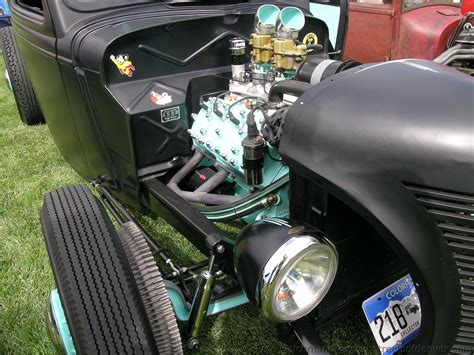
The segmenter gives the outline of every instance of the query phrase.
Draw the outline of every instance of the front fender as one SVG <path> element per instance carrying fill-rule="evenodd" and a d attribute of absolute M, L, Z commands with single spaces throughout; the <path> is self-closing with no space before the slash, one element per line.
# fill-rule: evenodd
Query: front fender
<path fill-rule="evenodd" d="M 377 177 L 358 176 L 352 173 L 332 175 L 331 168 L 326 170 L 325 167 L 318 168 L 317 172 L 290 165 L 292 169 L 306 178 L 318 180 L 322 188 L 343 202 L 367 220 L 392 248 L 408 268 L 417 286 L 417 290 L 422 304 L 423 315 L 421 333 L 418 342 L 423 345 L 442 346 L 453 344 L 459 325 L 461 295 L 456 265 L 443 237 L 433 221 L 407 188 L 399 181 L 388 181 L 381 176 Z"/>
<path fill-rule="evenodd" d="M 431 352 L 453 345 L 460 328 L 461 298 L 460 280 L 455 260 L 446 240 L 434 220 L 405 184 L 429 186 L 444 190 L 462 191 L 474 196 L 474 187 L 468 177 L 474 174 L 474 137 L 472 115 L 473 110 L 471 97 L 474 87 L 471 78 L 426 61 L 398 61 L 358 67 L 335 76 L 306 92 L 289 110 L 280 147 L 281 154 L 293 172 L 319 182 L 323 188 L 338 198 L 366 219 L 387 242 L 406 264 L 417 286 L 423 310 L 421 334 L 417 341 L 422 344 L 436 346 Z"/>

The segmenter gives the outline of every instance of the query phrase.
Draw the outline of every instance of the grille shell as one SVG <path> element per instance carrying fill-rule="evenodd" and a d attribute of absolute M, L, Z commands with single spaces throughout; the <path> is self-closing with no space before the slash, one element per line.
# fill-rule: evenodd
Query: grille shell
<path fill-rule="evenodd" d="M 448 247 L 451 252 L 458 269 L 459 281 L 459 286 L 461 293 L 461 314 L 459 327 L 454 345 L 451 350 L 452 353 L 471 353 L 474 349 L 474 195 L 470 195 L 456 192 L 450 192 L 421 186 L 405 185 L 409 190 L 413 192 L 418 201 L 422 204 L 430 216 L 432 216 L 445 239 Z"/>

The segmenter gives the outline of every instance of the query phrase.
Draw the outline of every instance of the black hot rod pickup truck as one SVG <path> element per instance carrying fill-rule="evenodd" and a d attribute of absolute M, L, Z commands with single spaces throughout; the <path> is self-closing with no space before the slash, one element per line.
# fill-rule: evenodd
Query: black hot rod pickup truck
<path fill-rule="evenodd" d="M 434 62 L 412 59 L 369 64 L 341 60 L 347 24 L 347 1 L 285 1 L 11 0 L 14 36 L 48 127 L 63 156 L 90 185 L 67 186 L 46 194 L 41 214 L 42 227 L 57 287 L 50 295 L 49 324 L 52 339 L 62 352 L 83 354 L 106 353 L 181 353 L 184 347 L 197 350 L 205 318 L 251 302 L 286 341 L 298 341 L 306 351 L 325 353 L 331 345 L 321 343 L 317 331 L 355 308 L 362 309 L 381 352 L 472 353 L 474 342 L 474 79 Z M 151 210 L 185 236 L 206 258 L 196 265 L 179 265 L 136 220 L 132 211 Z M 238 236 L 227 234 L 215 222 L 241 221 Z"/>

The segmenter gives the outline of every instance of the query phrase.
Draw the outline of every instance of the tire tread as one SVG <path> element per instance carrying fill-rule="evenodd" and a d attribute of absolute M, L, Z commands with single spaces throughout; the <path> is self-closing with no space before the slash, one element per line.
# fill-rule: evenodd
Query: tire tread
<path fill-rule="evenodd" d="M 28 125 L 35 125 L 45 123 L 44 119 L 31 83 L 27 75 L 27 72 L 23 61 L 20 56 L 18 47 L 11 27 L 6 27 L 0 30 L 0 42 L 6 67 L 9 75 L 13 91 L 21 120 Z"/>
<path fill-rule="evenodd" d="M 50 192 L 45 197 L 42 212 L 42 225 L 50 258 L 59 292 L 76 348 L 79 354 L 100 353 L 135 354 L 156 353 L 150 326 L 132 272 L 117 234 L 103 207 L 89 189 L 83 185 L 72 185 Z"/>

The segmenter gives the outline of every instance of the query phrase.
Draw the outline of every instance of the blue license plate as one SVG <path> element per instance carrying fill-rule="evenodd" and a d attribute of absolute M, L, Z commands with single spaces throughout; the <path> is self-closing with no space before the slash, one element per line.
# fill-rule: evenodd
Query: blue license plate
<path fill-rule="evenodd" d="M 377 343 L 383 355 L 390 355 L 394 353 L 416 337 L 420 331 L 421 321 L 421 307 L 414 283 L 410 275 L 407 275 L 400 279 L 363 302 L 362 307 L 370 327 Z"/>

